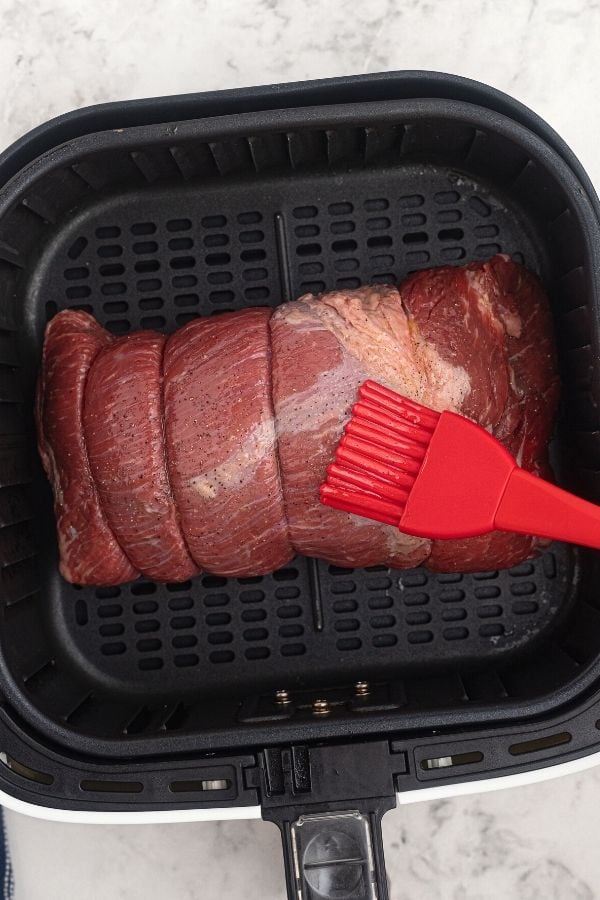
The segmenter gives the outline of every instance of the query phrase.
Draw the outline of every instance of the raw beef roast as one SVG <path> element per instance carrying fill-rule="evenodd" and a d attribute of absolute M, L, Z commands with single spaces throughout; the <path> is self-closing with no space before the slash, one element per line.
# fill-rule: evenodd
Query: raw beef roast
<path fill-rule="evenodd" d="M 411 275 L 399 288 L 380 285 L 301 298 L 275 309 L 251 309 L 193 321 L 167 339 L 149 331 L 113 340 L 85 313 L 62 311 L 48 326 L 40 381 L 38 419 L 42 460 L 54 487 L 63 575 L 81 583 L 117 583 L 134 577 L 137 570 L 158 580 L 183 580 L 199 569 L 218 575 L 245 576 L 264 574 L 286 563 L 296 552 L 352 567 L 381 564 L 402 569 L 424 563 L 436 571 L 474 571 L 511 566 L 536 552 L 537 539 L 500 532 L 459 541 L 430 541 L 405 535 L 396 529 L 320 505 L 318 491 L 361 383 L 369 377 L 434 409 L 461 412 L 494 433 L 526 469 L 548 476 L 546 452 L 559 392 L 548 304 L 537 278 L 506 257 L 498 256 L 488 262 L 429 270 Z M 89 511 L 83 518 L 76 505 Z"/>
<path fill-rule="evenodd" d="M 269 341 L 270 310 L 259 308 L 194 320 L 172 335 L 167 342 L 164 362 L 166 443 L 173 487 L 189 549 L 199 566 L 210 572 L 239 577 L 269 573 L 285 564 L 294 555 L 288 537 L 277 458 L 270 384 L 271 359 Z"/>
<path fill-rule="evenodd" d="M 140 331 L 115 340 L 102 349 L 94 361 L 87 380 L 84 405 L 84 432 L 92 471 L 107 520 L 121 546 L 125 547 L 132 564 L 151 579 L 166 581 L 184 581 L 199 572 L 188 551 L 180 527 L 178 510 L 174 501 L 166 467 L 162 401 L 162 360 L 166 337 L 151 331 Z"/>
<path fill-rule="evenodd" d="M 548 476 L 547 448 L 558 402 L 559 386 L 555 361 L 550 308 L 539 281 L 524 268 L 500 255 L 483 264 L 473 264 L 460 268 L 445 267 L 412 275 L 402 286 L 402 300 L 412 321 L 428 345 L 435 346 L 444 359 L 469 373 L 470 390 L 456 410 L 485 426 L 505 445 L 525 469 Z M 446 572 L 506 568 L 530 556 L 538 540 L 532 537 L 503 532 L 462 540 L 435 541 L 427 565 L 433 570 Z"/>
<path fill-rule="evenodd" d="M 408 323 L 396 288 L 381 286 L 328 294 L 319 298 L 309 295 L 279 307 L 271 319 L 273 351 L 273 396 L 278 438 L 278 445 L 290 539 L 297 552 L 326 559 L 337 565 L 356 567 L 381 564 L 404 568 L 418 565 L 429 556 L 431 542 L 402 534 L 398 529 L 325 507 L 319 502 L 319 488 L 361 384 L 368 376 L 400 387 L 408 394 L 421 396 L 421 369 L 408 328 Z"/>
<path fill-rule="evenodd" d="M 69 581 L 82 584 L 115 584 L 133 579 L 139 574 L 117 542 L 106 520 L 91 473 L 83 434 L 82 419 L 84 388 L 91 364 L 103 348 L 110 344 L 111 337 L 92 317 L 82 312 L 73 311 L 60 314 L 49 323 L 46 331 L 36 405 L 39 451 L 45 471 L 53 488 L 59 545 L 61 574 Z"/>

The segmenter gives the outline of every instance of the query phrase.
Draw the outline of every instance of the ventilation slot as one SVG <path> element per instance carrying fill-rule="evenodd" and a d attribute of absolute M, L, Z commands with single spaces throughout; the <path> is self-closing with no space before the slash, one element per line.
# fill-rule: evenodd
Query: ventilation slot
<path fill-rule="evenodd" d="M 166 717 L 161 727 L 166 731 L 174 731 L 180 729 L 184 724 L 189 712 L 189 708 L 180 701 L 175 707 Z"/>
<path fill-rule="evenodd" d="M 47 785 L 51 785 L 54 781 L 54 777 L 48 773 L 32 768 L 18 761 L 4 752 L 0 752 L 0 762 L 13 772 L 28 780 Z"/>
<path fill-rule="evenodd" d="M 211 779 L 207 780 L 190 780 L 174 781 L 170 783 L 169 788 L 173 793 L 185 793 L 208 792 L 228 790 L 231 786 L 231 781 L 227 779 Z"/>
<path fill-rule="evenodd" d="M 471 751 L 469 752 L 442 757 L 426 758 L 421 761 L 421 768 L 426 771 L 475 764 L 482 762 L 484 757 L 480 751 Z"/>
<path fill-rule="evenodd" d="M 565 731 L 540 738 L 513 744 L 508 747 L 510 755 L 518 755 L 531 753 L 567 744 L 572 740 L 572 736 L 569 732 Z"/>
<path fill-rule="evenodd" d="M 98 780 L 85 779 L 80 781 L 80 790 L 87 792 L 125 794 L 134 794 L 141 793 L 144 788 L 142 782 L 130 781 Z"/>
<path fill-rule="evenodd" d="M 404 235 L 402 239 L 404 244 L 411 245 L 427 243 L 428 239 L 428 234 L 425 232 L 413 232 Z"/>
<path fill-rule="evenodd" d="M 79 237 L 72 245 L 67 252 L 68 257 L 72 260 L 76 260 L 80 257 L 87 246 L 89 241 L 83 237 Z"/>
<path fill-rule="evenodd" d="M 129 722 L 124 729 L 124 733 L 129 735 L 141 733 L 146 730 L 151 723 L 153 715 L 151 710 L 147 707 L 142 707 Z"/>

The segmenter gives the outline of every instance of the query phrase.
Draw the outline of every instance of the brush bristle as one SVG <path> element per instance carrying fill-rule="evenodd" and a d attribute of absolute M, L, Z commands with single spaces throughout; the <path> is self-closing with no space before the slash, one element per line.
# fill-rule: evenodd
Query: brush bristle
<path fill-rule="evenodd" d="M 406 398 L 372 381 L 366 381 L 359 390 L 359 401 L 353 406 L 351 419 L 346 425 L 335 455 L 335 462 L 328 467 L 326 480 L 320 491 L 321 501 L 326 505 L 388 524 L 398 525 L 413 485 L 418 475 L 430 441 L 439 419 L 439 413 Z"/>
<path fill-rule="evenodd" d="M 427 428 L 434 429 L 439 418 L 438 413 L 423 405 L 410 400 L 375 382 L 368 380 L 359 388 L 359 397 L 364 400 L 368 400 L 379 406 L 394 418 L 398 416 L 402 419 Z"/>

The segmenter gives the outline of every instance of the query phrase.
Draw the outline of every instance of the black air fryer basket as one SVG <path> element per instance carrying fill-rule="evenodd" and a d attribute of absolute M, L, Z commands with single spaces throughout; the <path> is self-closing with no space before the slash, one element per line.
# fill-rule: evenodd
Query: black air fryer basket
<path fill-rule="evenodd" d="M 600 501 L 598 270 L 600 241 L 597 198 L 578 161 L 547 125 L 511 99 L 475 83 L 432 73 L 392 74 L 96 107 L 58 119 L 32 133 L 0 157 L 0 665 L 0 786 L 7 801 L 72 812 L 152 813 L 157 818 L 175 818 L 174 811 L 259 807 L 282 828 L 290 897 L 385 898 L 380 817 L 405 792 L 528 771 L 589 755 L 599 749 L 600 616 L 597 554 L 558 544 L 513 570 L 436 576 L 424 570 L 343 569 L 300 557 L 272 576 L 235 579 L 205 576 L 184 584 L 135 583 L 96 590 L 69 585 L 59 577 L 51 495 L 36 458 L 31 401 L 45 323 L 61 308 L 85 308 L 116 334 L 140 327 L 172 330 L 194 317 L 253 305 L 275 305 L 305 292 L 400 280 L 411 270 L 508 254 L 540 274 L 551 299 L 558 339 L 564 402 L 552 450 L 559 482 L 593 500 Z"/>

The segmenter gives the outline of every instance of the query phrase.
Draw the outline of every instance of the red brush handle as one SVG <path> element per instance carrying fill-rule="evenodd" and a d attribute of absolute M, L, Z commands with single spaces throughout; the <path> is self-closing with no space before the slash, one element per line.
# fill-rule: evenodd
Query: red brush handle
<path fill-rule="evenodd" d="M 600 507 L 559 488 L 519 468 L 515 468 L 509 478 L 494 518 L 494 527 L 500 530 L 510 531 L 565 541 L 600 549 Z"/>

